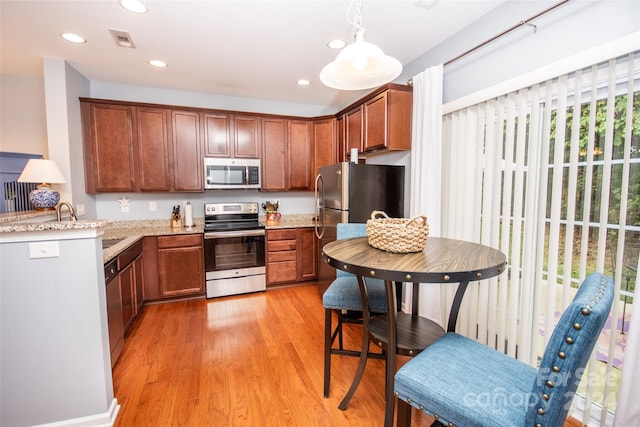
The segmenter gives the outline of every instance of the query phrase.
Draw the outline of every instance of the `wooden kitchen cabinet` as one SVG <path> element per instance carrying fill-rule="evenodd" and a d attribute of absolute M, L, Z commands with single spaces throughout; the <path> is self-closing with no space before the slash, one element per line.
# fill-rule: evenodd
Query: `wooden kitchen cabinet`
<path fill-rule="evenodd" d="M 262 118 L 262 135 L 263 141 L 262 162 L 262 179 L 261 190 L 266 191 L 287 191 L 287 122 L 285 119 L 273 118 Z"/>
<path fill-rule="evenodd" d="M 312 163 L 313 165 L 312 122 L 305 120 L 288 120 L 287 149 L 288 147 L 288 181 L 287 190 L 292 191 L 309 191 L 313 189 Z"/>
<path fill-rule="evenodd" d="M 319 174 L 319 169 L 324 166 L 333 164 L 339 161 L 336 155 L 338 153 L 337 144 L 337 120 L 334 118 L 328 118 L 326 119 L 314 120 L 312 124 L 313 130 L 313 169 L 312 180 Z"/>
<path fill-rule="evenodd" d="M 317 278 L 317 269 L 318 263 L 316 237 L 314 228 L 302 228 L 298 229 L 298 255 L 297 276 L 299 281 L 314 280 Z"/>
<path fill-rule="evenodd" d="M 346 161 L 350 160 L 350 152 L 351 148 L 357 148 L 363 156 L 389 151 L 402 150 L 411 150 L 412 90 L 409 86 L 393 84 L 388 84 L 381 87 L 338 113 L 339 120 L 343 120 L 342 127 L 338 122 L 338 160 Z"/>
<path fill-rule="evenodd" d="M 117 105 L 86 103 L 81 103 L 81 111 L 82 115 L 85 171 L 85 184 L 87 193 L 108 192 L 132 192 L 136 190 L 136 184 L 134 160 L 134 114 L 133 107 L 122 105 Z"/>
<path fill-rule="evenodd" d="M 317 266 L 315 236 L 314 228 L 287 228 L 285 229 L 270 229 L 266 230 L 267 244 L 267 263 L 267 286 L 312 280 L 317 277 Z"/>
<path fill-rule="evenodd" d="M 143 191 L 171 191 L 170 172 L 170 150 L 168 120 L 168 110 L 159 108 L 136 107 L 135 112 L 135 117 L 137 136 L 135 143 L 136 152 L 137 178 L 138 190 Z"/>
<path fill-rule="evenodd" d="M 312 187 L 312 137 L 311 120 L 294 120 L 264 117 L 262 121 L 262 133 L 263 141 L 262 164 L 263 176 L 261 190 L 266 191 L 310 191 Z"/>
<path fill-rule="evenodd" d="M 200 118 L 199 113 L 192 111 L 171 110 L 171 118 L 173 137 L 172 141 L 173 145 L 173 178 L 175 191 L 194 192 L 200 192 L 204 191 L 203 177 L 203 152 L 201 147 L 200 128 Z"/>
<path fill-rule="evenodd" d="M 157 252 L 158 282 L 157 297 L 164 298 L 182 296 L 199 295 L 203 294 L 205 282 L 204 275 L 203 234 L 189 234 L 185 235 L 157 236 Z"/>
<path fill-rule="evenodd" d="M 354 148 L 358 149 L 358 152 L 363 152 L 363 110 L 362 106 L 359 106 L 354 109 L 344 114 L 345 138 L 345 160 L 350 159 L 350 151 Z"/>
<path fill-rule="evenodd" d="M 138 313 L 143 297 L 142 295 L 138 296 L 138 292 L 142 293 L 142 289 L 144 286 L 144 279 L 142 265 L 143 248 L 142 239 L 127 249 L 117 257 L 117 262 L 119 273 L 122 319 L 125 333 L 128 331 Z"/>
<path fill-rule="evenodd" d="M 364 152 L 368 153 L 380 150 L 410 150 L 411 146 L 412 91 L 389 89 L 368 100 L 363 104 L 364 114 Z"/>
<path fill-rule="evenodd" d="M 205 151 L 205 156 L 227 158 L 250 158 L 259 159 L 261 143 L 260 134 L 260 118 L 256 116 L 252 116 L 234 115 L 220 112 L 221 113 L 203 113 L 203 127 L 204 131 L 203 135 Z"/>

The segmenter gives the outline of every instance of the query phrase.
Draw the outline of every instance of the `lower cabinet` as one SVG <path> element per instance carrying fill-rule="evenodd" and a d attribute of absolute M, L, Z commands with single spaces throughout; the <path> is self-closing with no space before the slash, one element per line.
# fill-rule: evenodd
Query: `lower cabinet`
<path fill-rule="evenodd" d="M 205 289 L 203 243 L 203 234 L 186 234 L 184 235 L 158 236 L 145 237 L 145 262 L 144 266 L 145 274 L 145 287 L 144 291 L 145 301 L 149 301 L 179 297 L 202 295 Z"/>
<path fill-rule="evenodd" d="M 315 233 L 313 228 L 288 228 L 284 229 L 272 229 L 266 231 L 267 241 L 266 247 L 267 255 L 267 285 L 274 285 L 313 280 L 317 279 L 317 263 L 315 239 Z"/>

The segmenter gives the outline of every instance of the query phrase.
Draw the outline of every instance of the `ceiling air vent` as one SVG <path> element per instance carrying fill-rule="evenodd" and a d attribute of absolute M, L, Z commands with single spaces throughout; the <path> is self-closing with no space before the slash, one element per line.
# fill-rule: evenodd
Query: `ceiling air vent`
<path fill-rule="evenodd" d="M 114 39 L 117 45 L 121 47 L 131 48 L 135 48 L 135 45 L 130 35 L 127 31 L 114 29 L 108 29 Z"/>

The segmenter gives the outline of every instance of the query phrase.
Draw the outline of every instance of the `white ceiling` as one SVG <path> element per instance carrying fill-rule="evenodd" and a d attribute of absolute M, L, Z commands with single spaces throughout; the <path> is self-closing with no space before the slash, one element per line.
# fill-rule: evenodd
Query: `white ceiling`
<path fill-rule="evenodd" d="M 363 92 L 343 92 L 325 87 L 319 80 L 318 75 L 323 66 L 334 59 L 337 53 L 325 46 L 333 37 L 351 41 L 354 32 L 346 20 L 349 0 L 223 0 L 207 1 L 145 0 L 150 11 L 140 16 L 122 9 L 117 0 L 33 1 L 14 1 L 0 0 L 1 74 L 42 76 L 43 57 L 64 59 L 90 80 L 307 104 L 341 108 L 361 96 Z M 505 1 L 503 0 L 440 0 L 430 7 L 431 0 L 363 0 L 362 24 L 366 31 L 366 38 L 405 65 Z M 128 31 L 137 48 L 117 47 L 109 32 L 109 28 Z M 64 32 L 74 32 L 82 35 L 89 41 L 82 45 L 73 45 L 58 36 Z M 147 60 L 156 58 L 169 63 L 166 69 L 157 69 L 147 64 Z M 296 86 L 296 79 L 306 78 L 312 83 L 305 87 Z"/>

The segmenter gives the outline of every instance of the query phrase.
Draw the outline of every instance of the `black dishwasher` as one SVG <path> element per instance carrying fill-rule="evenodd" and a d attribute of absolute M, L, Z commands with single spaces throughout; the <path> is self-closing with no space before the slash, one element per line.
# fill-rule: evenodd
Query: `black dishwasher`
<path fill-rule="evenodd" d="M 124 347 L 124 330 L 121 305 L 121 295 L 117 258 L 104 265 L 104 270 L 106 290 L 107 313 L 111 360 L 111 366 L 113 367 Z"/>

